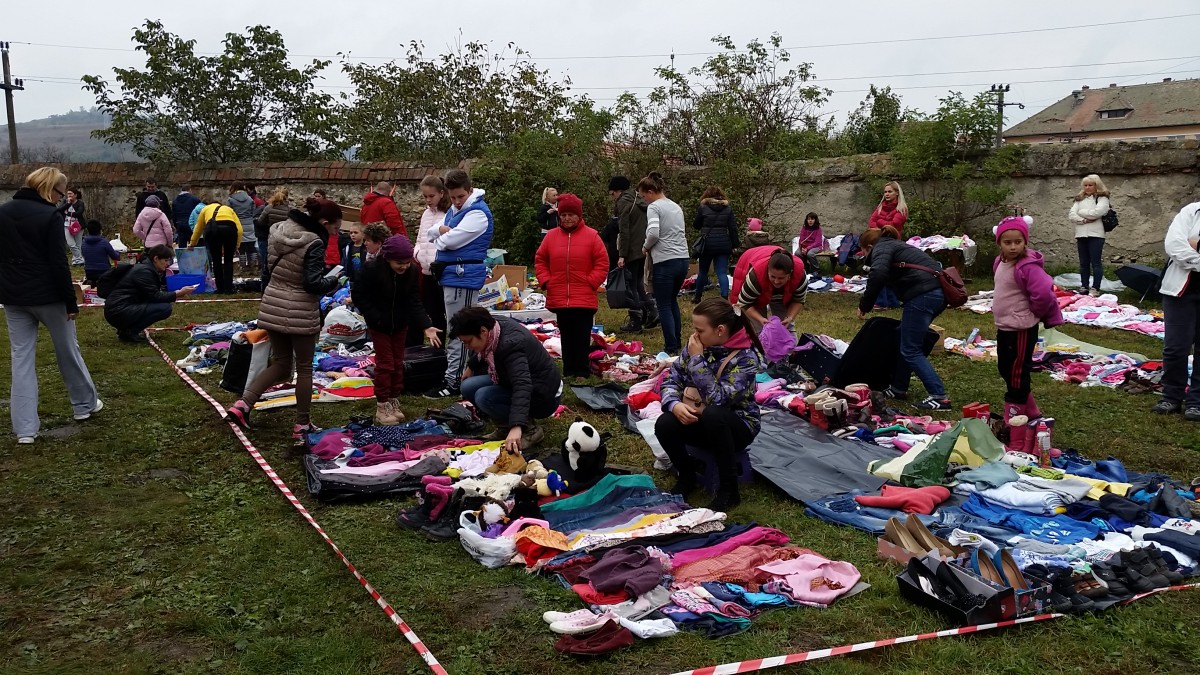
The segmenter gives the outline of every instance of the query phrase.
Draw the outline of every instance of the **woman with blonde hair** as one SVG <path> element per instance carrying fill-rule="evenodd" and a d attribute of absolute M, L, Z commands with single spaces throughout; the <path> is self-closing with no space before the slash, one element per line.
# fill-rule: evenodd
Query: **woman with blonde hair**
<path fill-rule="evenodd" d="M 558 194 L 557 188 L 547 187 L 543 189 L 542 198 L 542 203 L 536 218 L 541 230 L 541 238 L 544 239 L 547 234 L 558 227 L 558 212 L 557 208 Z"/>
<path fill-rule="evenodd" d="M 80 352 L 75 324 L 78 309 L 63 237 L 64 215 L 55 205 L 67 192 L 67 177 L 56 168 L 44 167 L 32 172 L 10 201 L 0 206 L 0 240 L 5 241 L 5 253 L 0 256 L 0 302 L 4 307 L 11 348 L 11 378 L 10 410 L 13 429 L 19 444 L 33 444 L 40 430 L 36 358 L 39 324 L 44 324 L 50 333 L 59 371 L 63 378 L 72 406 L 74 420 L 84 421 L 104 408 Z"/>
<path fill-rule="evenodd" d="M 881 230 L 885 227 L 891 227 L 895 229 L 896 239 L 903 242 L 903 226 L 907 219 L 908 209 L 900 184 L 896 181 L 891 181 L 884 185 L 881 199 L 869 220 L 869 229 L 874 230 Z M 889 309 L 899 307 L 901 303 L 891 288 L 884 287 L 878 297 L 877 309 Z"/>
<path fill-rule="evenodd" d="M 254 232 L 257 243 L 258 256 L 260 263 L 261 290 L 265 290 L 267 282 L 267 266 L 263 263 L 267 258 L 267 249 L 271 227 L 277 223 L 287 220 L 291 209 L 289 198 L 289 190 L 284 187 L 277 187 L 270 196 L 265 207 L 254 219 Z"/>
<path fill-rule="evenodd" d="M 1101 220 L 1111 209 L 1108 190 L 1097 174 L 1090 174 L 1081 179 L 1081 189 L 1074 199 L 1067 218 L 1075 225 L 1075 235 L 1080 263 L 1080 279 L 1081 289 L 1093 297 L 1100 296 L 1103 276 L 1102 254 L 1106 233 Z M 1089 276 L 1092 283 L 1089 291 Z"/>

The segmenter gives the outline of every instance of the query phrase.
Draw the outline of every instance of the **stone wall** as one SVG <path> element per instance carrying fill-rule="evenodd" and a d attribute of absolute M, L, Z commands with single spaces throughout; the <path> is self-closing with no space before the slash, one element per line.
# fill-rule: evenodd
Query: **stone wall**
<path fill-rule="evenodd" d="M 173 199 L 182 183 L 190 183 L 194 194 L 224 199 L 233 180 L 243 180 L 255 184 L 260 195 L 266 199 L 275 187 L 288 187 L 292 204 L 299 207 L 315 188 L 324 190 L 329 198 L 343 205 L 360 206 L 364 195 L 380 180 L 387 180 L 396 186 L 393 196 L 412 233 L 424 208 L 418 185 L 425 176 L 445 172 L 443 168 L 411 162 L 281 162 L 233 165 L 179 164 L 168 170 L 156 170 L 152 165 L 141 163 L 90 163 L 68 164 L 59 167 L 68 177 L 70 184 L 83 192 L 88 217 L 101 219 L 110 235 L 121 232 L 127 242 L 132 229 L 136 196 L 140 192 L 147 177 L 154 176 L 165 193 Z M 38 166 L 32 165 L 0 165 L 0 193 L 5 196 L 23 184 L 25 176 Z"/>
<path fill-rule="evenodd" d="M 1200 140 L 1063 144 L 1029 146 L 1019 170 L 1010 178 L 1015 191 L 1010 202 L 1023 205 L 1034 218 L 1033 241 L 1053 265 L 1072 264 L 1076 259 L 1073 229 L 1066 216 L 1082 175 L 1099 174 L 1113 194 L 1113 202 L 1120 215 L 1121 226 L 1109 236 L 1105 257 L 1111 261 L 1161 259 L 1163 233 L 1179 208 L 1200 198 Z M 290 162 L 225 165 L 183 164 L 155 172 L 161 188 L 171 197 L 185 180 L 203 195 L 224 196 L 231 181 L 242 179 L 254 182 L 265 196 L 276 186 L 288 186 L 297 205 L 314 189 L 321 188 L 338 203 L 357 206 L 376 181 L 387 180 L 398 185 L 394 196 L 407 223 L 417 223 L 423 207 L 417 186 L 423 177 L 444 169 L 412 162 Z M 797 163 L 805 179 L 798 194 L 776 201 L 774 210 L 763 219 L 778 242 L 790 241 L 808 211 L 818 212 L 828 235 L 863 230 L 878 198 L 862 174 L 887 175 L 890 161 L 888 155 L 864 155 Z M 135 163 L 88 163 L 60 167 L 84 193 L 90 214 L 127 232 L 132 224 L 134 199 L 145 178 L 156 171 L 151 165 Z M 34 165 L 0 166 L 0 193 L 17 189 Z M 969 230 L 987 237 L 996 217 L 969 224 Z"/>
<path fill-rule="evenodd" d="M 1105 250 L 1106 261 L 1161 260 L 1163 235 L 1175 214 L 1185 204 L 1200 200 L 1200 140 L 1148 142 L 1092 143 L 1029 146 L 1018 171 L 1010 178 L 1014 191 L 1009 203 L 1023 205 L 1036 222 L 1030 233 L 1035 246 L 1046 254 L 1051 265 L 1073 264 L 1077 260 L 1073 227 L 1066 217 L 1083 175 L 1098 173 L 1112 194 L 1112 201 L 1120 216 L 1120 226 L 1109 235 Z M 804 185 L 795 199 L 781 200 L 766 220 L 777 242 L 793 237 L 809 210 L 819 214 L 827 236 L 864 229 L 878 197 L 859 173 L 859 167 L 866 167 L 868 173 L 887 175 L 889 162 L 887 155 L 865 155 L 800 163 L 798 167 L 805 174 Z M 969 224 L 970 232 L 988 234 L 998 218 L 985 218 Z"/>

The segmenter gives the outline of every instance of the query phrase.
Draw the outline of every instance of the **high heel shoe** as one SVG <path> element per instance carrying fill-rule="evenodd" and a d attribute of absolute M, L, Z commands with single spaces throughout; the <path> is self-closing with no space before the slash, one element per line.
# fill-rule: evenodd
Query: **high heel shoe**
<path fill-rule="evenodd" d="M 1007 548 L 1002 548 L 995 553 L 993 559 L 994 566 L 1000 573 L 1005 585 L 1010 586 L 1018 590 L 1028 590 L 1029 586 L 1018 566 Z"/>
<path fill-rule="evenodd" d="M 996 584 L 1002 587 L 1008 587 L 1009 585 L 994 564 L 991 559 L 984 555 L 979 555 L 979 550 L 972 550 L 970 559 L 972 571 L 977 575 L 985 580 Z"/>
<path fill-rule="evenodd" d="M 888 520 L 885 525 L 885 537 L 888 541 L 897 546 L 904 549 L 916 557 L 924 556 L 927 551 L 920 543 L 916 541 L 898 518 L 893 517 Z"/>
<path fill-rule="evenodd" d="M 935 535 L 923 524 L 915 514 L 909 514 L 904 523 L 905 527 L 916 542 L 929 551 L 937 551 L 945 558 L 955 558 L 965 553 L 967 549 L 955 546 Z"/>
<path fill-rule="evenodd" d="M 918 557 L 914 557 L 909 560 L 906 573 L 916 586 L 920 588 L 927 594 L 938 598 L 952 605 L 956 605 L 957 597 L 945 587 L 934 572 L 927 567 L 925 559 Z"/>
<path fill-rule="evenodd" d="M 971 593 L 965 586 L 951 568 L 949 563 L 943 561 L 938 564 L 935 576 L 954 597 L 951 603 L 960 610 L 968 611 L 981 606 L 987 601 L 982 595 Z"/>

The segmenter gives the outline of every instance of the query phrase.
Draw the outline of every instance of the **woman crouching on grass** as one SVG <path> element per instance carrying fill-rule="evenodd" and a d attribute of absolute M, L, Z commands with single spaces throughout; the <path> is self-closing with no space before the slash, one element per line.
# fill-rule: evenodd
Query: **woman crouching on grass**
<path fill-rule="evenodd" d="M 695 466 L 685 447 L 691 445 L 708 450 L 715 458 L 719 479 L 717 494 L 708 508 L 724 512 L 740 503 L 736 469 L 738 455 L 750 445 L 760 429 L 760 410 L 754 399 L 755 379 L 761 367 L 762 347 L 745 313 L 724 298 L 708 298 L 694 307 L 692 319 L 693 331 L 679 358 L 671 367 L 661 386 L 663 414 L 656 421 L 654 433 L 680 475 L 671 492 L 685 496 L 696 488 Z"/>
<path fill-rule="evenodd" d="M 433 327 L 421 301 L 419 290 L 419 269 L 414 263 L 413 244 L 404 235 L 394 235 L 385 240 L 378 257 L 364 264 L 354 289 L 353 298 L 367 325 L 375 350 L 375 366 L 374 388 L 377 401 L 376 424 L 393 426 L 405 420 L 397 398 L 404 392 L 404 359 L 408 332 L 423 332 L 434 347 L 440 346 L 439 329 Z"/>

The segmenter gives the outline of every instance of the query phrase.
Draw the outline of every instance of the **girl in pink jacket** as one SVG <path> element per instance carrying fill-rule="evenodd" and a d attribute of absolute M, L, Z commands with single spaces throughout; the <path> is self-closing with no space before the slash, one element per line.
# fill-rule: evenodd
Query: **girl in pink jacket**
<path fill-rule="evenodd" d="M 1006 385 L 1003 418 L 1010 431 L 1008 451 L 1025 451 L 1031 447 L 1031 426 L 1041 414 L 1031 393 L 1031 373 L 1034 349 L 1038 339 L 1038 324 L 1042 323 L 1048 328 L 1064 323 L 1054 290 L 1052 278 L 1044 271 L 1042 254 L 1027 247 L 1029 226 L 1033 218 L 1013 216 L 1003 219 L 994 232 L 1001 252 L 993 264 L 995 287 L 993 314 L 997 330 L 998 369 Z"/>
<path fill-rule="evenodd" d="M 138 215 L 133 228 L 134 234 L 143 242 L 145 250 L 160 244 L 173 247 L 175 236 L 174 229 L 170 221 L 161 209 L 161 205 L 158 197 L 152 195 L 146 198 L 145 207 Z"/>

